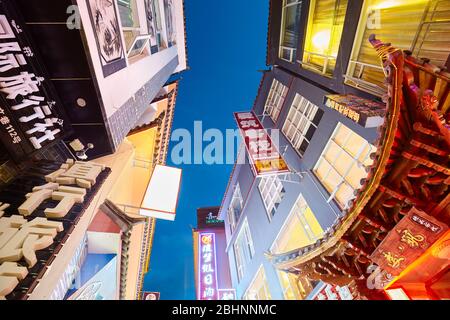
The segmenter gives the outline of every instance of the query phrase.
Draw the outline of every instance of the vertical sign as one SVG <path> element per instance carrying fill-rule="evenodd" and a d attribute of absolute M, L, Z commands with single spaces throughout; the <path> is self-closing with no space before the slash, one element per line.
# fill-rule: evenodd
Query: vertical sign
<path fill-rule="evenodd" d="M 277 148 L 257 117 L 253 112 L 239 112 L 234 114 L 235 118 L 244 140 L 252 168 L 256 176 L 284 173 L 290 172 L 289 171 L 288 165 L 278 151 Z"/>
<path fill-rule="evenodd" d="M 12 3 L 8 1 L 1 1 L 0 6 L 0 140 L 14 159 L 19 161 L 62 137 L 63 133 L 67 133 L 67 128 L 64 112 L 49 81 L 45 77 L 46 73 L 38 57 L 26 32 L 25 25 L 18 16 Z"/>
<path fill-rule="evenodd" d="M 216 251 L 215 233 L 199 233 L 199 275 L 198 279 L 199 283 L 198 287 L 199 289 L 198 300 L 218 300 L 218 292 Z"/>
<path fill-rule="evenodd" d="M 160 292 L 149 292 L 146 291 L 142 292 L 142 300 L 160 300 Z"/>

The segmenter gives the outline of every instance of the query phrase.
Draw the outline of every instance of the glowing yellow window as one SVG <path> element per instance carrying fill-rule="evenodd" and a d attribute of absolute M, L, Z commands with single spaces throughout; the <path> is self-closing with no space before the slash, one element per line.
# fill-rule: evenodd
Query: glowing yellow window
<path fill-rule="evenodd" d="M 394 47 L 404 50 L 409 50 L 417 57 L 430 59 L 435 65 L 445 65 L 450 51 L 450 1 L 434 0 L 365 0 L 362 12 L 346 77 L 346 83 L 375 95 L 382 96 L 387 90 L 384 81 L 385 77 L 381 65 L 380 60 L 368 39 L 371 34 L 375 34 L 383 42 L 391 43 Z"/>
<path fill-rule="evenodd" d="M 303 67 L 325 75 L 332 75 L 336 64 L 336 59 L 338 55 L 339 49 L 347 8 L 348 0 L 312 0 L 310 3 L 310 8 L 306 38 L 303 59 L 302 63 Z"/>

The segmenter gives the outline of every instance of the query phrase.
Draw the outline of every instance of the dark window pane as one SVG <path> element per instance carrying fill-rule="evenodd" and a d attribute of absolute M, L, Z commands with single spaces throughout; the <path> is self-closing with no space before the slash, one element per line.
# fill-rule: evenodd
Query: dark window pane
<path fill-rule="evenodd" d="M 320 109 L 318 109 L 314 118 L 312 122 L 317 126 L 318 126 L 320 121 L 322 117 L 324 112 Z"/>
<path fill-rule="evenodd" d="M 300 20 L 301 8 L 301 3 L 290 6 L 284 9 L 285 11 L 284 24 L 283 29 L 284 31 L 282 41 L 282 45 L 287 47 L 296 48 L 298 41 L 298 32 Z"/>

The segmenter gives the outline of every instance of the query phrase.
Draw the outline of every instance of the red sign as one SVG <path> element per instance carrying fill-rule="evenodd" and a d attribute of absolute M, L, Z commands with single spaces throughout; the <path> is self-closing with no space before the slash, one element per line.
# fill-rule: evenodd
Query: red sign
<path fill-rule="evenodd" d="M 218 300 L 218 292 L 217 269 L 216 250 L 215 233 L 199 233 L 199 262 L 198 267 L 199 271 L 198 282 L 199 280 L 198 289 L 199 287 L 198 298 L 200 300 Z"/>
<path fill-rule="evenodd" d="M 236 120 L 243 137 L 244 141 L 253 170 L 256 176 L 266 175 L 271 174 L 286 173 L 290 171 L 287 164 L 278 151 L 277 148 L 257 117 L 253 112 L 240 112 L 234 114 Z"/>
<path fill-rule="evenodd" d="M 341 287 L 332 285 L 325 283 L 324 282 L 324 286 L 310 299 L 313 300 L 352 300 L 354 299 L 353 294 L 350 289 L 349 287 L 345 286 Z"/>
<path fill-rule="evenodd" d="M 395 276 L 399 275 L 404 269 L 422 255 L 448 228 L 445 224 L 440 222 L 436 219 L 428 215 L 424 212 L 413 208 L 389 233 L 373 253 L 370 258 L 383 269 Z"/>
<path fill-rule="evenodd" d="M 160 300 L 160 292 L 143 292 L 142 295 L 142 300 Z"/>

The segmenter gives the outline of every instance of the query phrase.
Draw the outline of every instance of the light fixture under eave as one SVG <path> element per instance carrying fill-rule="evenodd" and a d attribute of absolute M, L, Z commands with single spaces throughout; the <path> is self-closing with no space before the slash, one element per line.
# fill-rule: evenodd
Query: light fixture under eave
<path fill-rule="evenodd" d="M 139 213 L 140 215 L 167 220 L 174 221 L 176 216 L 176 210 L 180 189 L 182 169 L 160 165 L 156 165 L 153 172 L 142 203 Z"/>

